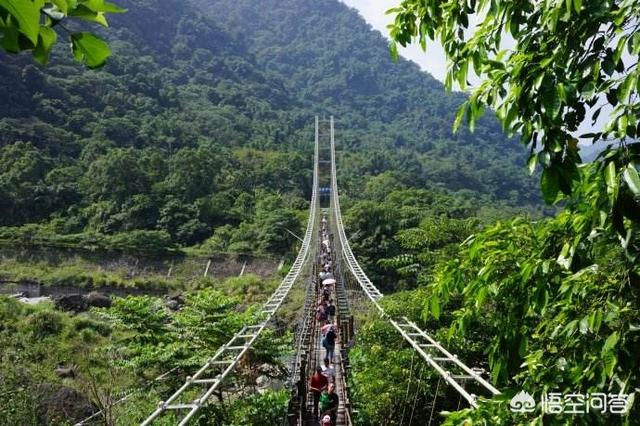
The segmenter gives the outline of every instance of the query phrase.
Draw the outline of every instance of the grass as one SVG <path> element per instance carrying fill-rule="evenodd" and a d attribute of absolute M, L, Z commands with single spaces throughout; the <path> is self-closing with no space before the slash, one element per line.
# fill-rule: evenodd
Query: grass
<path fill-rule="evenodd" d="M 158 274 L 139 277 L 131 277 L 129 272 L 123 268 L 110 271 L 101 270 L 91 263 L 78 259 L 74 259 L 58 264 L 54 264 L 44 261 L 34 262 L 25 262 L 14 259 L 4 259 L 0 265 L 0 276 L 6 281 L 34 281 L 47 286 L 70 286 L 84 288 L 114 287 L 118 288 L 159 289 L 168 290 L 182 288 L 184 284 L 179 277 L 168 277 Z"/>
<path fill-rule="evenodd" d="M 105 253 L 103 257 L 98 253 L 73 253 L 52 249 L 50 250 L 29 250 L 0 252 L 0 279 L 6 281 L 25 282 L 32 281 L 47 286 L 69 286 L 81 288 L 102 288 L 107 287 L 129 289 L 168 291 L 202 287 L 219 283 L 220 279 L 201 279 L 207 263 L 207 258 L 198 258 L 187 256 L 168 257 L 161 260 L 130 257 L 131 256 L 115 256 Z M 249 294 L 257 293 L 254 287 L 265 284 L 255 283 L 244 288 Z M 274 276 L 281 275 L 275 269 L 274 261 Z"/>
<path fill-rule="evenodd" d="M 35 306 L 25 305 L 7 297 L 0 296 L 0 368 L 0 406 L 13 407 L 11 411 L 0 410 L 0 424 L 38 424 L 36 407 L 41 403 L 35 393 L 41 383 L 73 388 L 93 401 L 113 401 L 120 393 L 139 388 L 150 379 L 145 374 L 126 365 L 124 346 L 136 344 L 130 331 L 123 330 L 121 323 L 107 315 L 111 310 L 97 309 L 78 314 L 57 311 L 50 301 Z M 252 274 L 220 280 L 200 277 L 191 282 L 191 289 L 213 288 L 240 302 L 218 320 L 220 327 L 225 326 L 226 315 L 238 315 L 253 304 L 264 302 L 280 283 L 279 279 L 264 280 Z M 133 419 L 140 420 L 149 413 L 166 392 L 182 383 L 182 373 L 143 391 L 127 402 L 112 409 L 117 425 L 131 424 Z M 36 263 L 30 271 L 27 266 L 16 262 L 5 262 L 16 274 L 45 276 L 66 283 L 70 280 L 77 280 L 76 274 L 84 275 L 85 264 L 69 265 L 62 269 Z M 78 364 L 79 376 L 74 379 L 61 379 L 53 372 L 58 364 L 68 365 Z M 102 279 L 110 284 L 123 282 L 116 273 L 103 273 Z M 193 329 L 184 329 L 187 334 L 196 333 L 207 324 L 194 323 Z M 155 296 L 137 296 L 137 300 L 159 301 Z M 166 370 L 155 365 L 150 368 L 154 376 Z M 138 353 L 140 358 L 154 353 L 152 344 L 149 350 Z M 67 424 L 64 418 L 56 418 L 53 424 Z M 169 355 L 173 343 L 169 343 L 165 352 Z M 165 309 L 162 309 L 171 316 L 178 315 Z"/>

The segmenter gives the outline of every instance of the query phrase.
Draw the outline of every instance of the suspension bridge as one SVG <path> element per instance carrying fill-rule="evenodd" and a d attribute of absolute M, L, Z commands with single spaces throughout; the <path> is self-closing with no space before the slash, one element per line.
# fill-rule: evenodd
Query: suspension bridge
<path fill-rule="evenodd" d="M 151 425 L 165 416 L 177 425 L 186 425 L 196 416 L 202 407 L 222 399 L 223 384 L 232 377 L 263 332 L 270 324 L 293 287 L 298 284 L 304 290 L 305 300 L 295 335 L 295 354 L 289 364 L 291 395 L 287 417 L 283 425 L 319 425 L 325 413 L 315 407 L 317 392 L 310 388 L 310 379 L 318 367 L 322 367 L 327 351 L 323 344 L 328 330 L 333 329 L 336 335 L 334 359 L 329 361 L 333 372 L 330 377 L 337 400 L 337 406 L 327 412 L 333 426 L 352 425 L 358 410 L 351 404 L 348 381 L 350 367 L 348 355 L 350 346 L 357 345 L 357 334 L 360 323 L 354 312 L 369 311 L 391 324 L 398 334 L 425 364 L 439 375 L 438 390 L 441 382 L 452 387 L 469 407 L 476 408 L 478 394 L 489 397 L 500 393 L 484 376 L 484 371 L 467 365 L 419 326 L 405 317 L 394 317 L 386 313 L 380 301 L 384 296 L 367 276 L 351 249 L 344 229 L 339 200 L 334 119 L 315 118 L 313 182 L 308 221 L 300 250 L 290 270 L 262 308 L 254 324 L 246 325 L 221 347 L 191 376 L 185 378 L 183 384 L 163 401 L 159 401 L 156 408 L 140 425 Z M 334 301 L 335 313 L 325 321 L 319 321 L 319 306 L 325 300 Z M 438 394 L 436 389 L 433 406 Z M 329 184 L 321 187 L 321 181 Z"/>

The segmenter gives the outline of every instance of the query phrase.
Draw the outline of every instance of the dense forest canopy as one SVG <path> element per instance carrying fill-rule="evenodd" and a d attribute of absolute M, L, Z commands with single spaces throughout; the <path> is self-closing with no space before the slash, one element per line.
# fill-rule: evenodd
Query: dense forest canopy
<path fill-rule="evenodd" d="M 51 63 L 43 69 L 26 57 L 2 55 L 0 78 L 5 102 L 0 106 L 1 150 L 0 192 L 4 200 L 0 217 L 3 238 L 31 241 L 34 231 L 46 241 L 58 234 L 72 234 L 71 242 L 82 244 L 90 238 L 142 229 L 147 237 L 188 246 L 205 242 L 210 250 L 285 252 L 295 240 L 284 232 L 265 235 L 262 224 L 272 222 L 296 231 L 310 191 L 310 118 L 315 113 L 335 114 L 340 119 L 340 161 L 351 166 L 340 168 L 342 186 L 352 195 L 360 194 L 369 178 L 391 170 L 402 185 L 437 188 L 524 210 L 537 210 L 539 196 L 521 167 L 525 155 L 502 135 L 498 124 L 492 117 L 481 120 L 474 133 L 451 134 L 449 123 L 464 97 L 457 94 L 443 95 L 442 85 L 409 62 L 391 63 L 383 36 L 371 30 L 354 11 L 336 2 L 270 2 L 258 16 L 252 2 L 118 2 L 129 12 L 111 16 L 109 28 L 97 34 L 107 40 L 114 53 L 102 70 L 90 71 L 72 62 L 60 44 L 54 47 Z M 244 31 L 238 31 L 240 19 L 254 23 Z M 14 227 L 34 224 L 28 233 Z"/>
<path fill-rule="evenodd" d="M 350 391 L 358 425 L 422 423 L 428 418 L 443 424 L 632 424 L 640 409 L 637 402 L 625 417 L 595 411 L 583 416 L 512 413 L 508 400 L 523 389 L 539 400 L 545 392 L 626 394 L 632 401 L 640 386 L 638 233 L 637 145 L 624 141 L 622 150 L 607 150 L 592 164 L 580 164 L 575 140 L 566 137 L 598 91 L 617 101 L 615 125 L 605 132 L 616 137 L 637 137 L 637 89 L 637 65 L 621 69 L 619 52 L 581 43 L 577 55 L 588 61 L 586 68 L 563 73 L 567 61 L 537 63 L 534 59 L 549 52 L 534 46 L 520 68 L 491 54 L 495 40 L 479 38 L 475 57 L 459 38 L 475 6 L 492 5 L 496 16 L 509 19 L 511 35 L 565 41 L 582 30 L 623 29 L 637 13 L 637 2 L 592 1 L 530 2 L 468 2 L 402 2 L 391 35 L 400 44 L 442 33 L 453 66 L 445 86 L 403 58 L 393 61 L 385 38 L 366 24 L 356 11 L 335 0 L 186 0 L 120 0 L 117 7 L 101 0 L 32 2 L 34 6 L 53 5 L 67 16 L 44 17 L 36 34 L 25 22 L 8 18 L 7 1 L 0 0 L 3 49 L 0 61 L 0 243 L 17 245 L 18 256 L 0 258 L 0 280 L 87 289 L 112 287 L 135 294 L 83 312 L 63 312 L 58 302 L 30 306 L 0 296 L 0 405 L 0 423 L 61 424 L 60 411 L 76 422 L 102 408 L 106 425 L 139 423 L 215 350 L 249 322 L 280 281 L 248 275 L 220 281 L 180 264 L 172 254 L 212 253 L 265 254 L 285 273 L 306 219 L 311 191 L 313 116 L 336 116 L 340 200 L 350 245 L 373 283 L 387 295 L 380 302 L 391 317 L 408 317 L 471 366 L 481 367 L 503 393 L 471 410 L 459 405 L 460 396 L 423 363 L 389 323 L 365 309 L 357 311 L 359 328 L 350 351 Z M 221 399 L 201 410 L 201 424 L 264 425 L 287 414 L 288 390 L 255 392 L 259 371 L 284 370 L 293 345 L 289 330 L 298 322 L 305 289 L 299 285 L 230 385 L 242 398 Z M 505 93 L 488 83 L 472 96 L 449 92 L 454 78 L 465 87 L 467 71 L 475 64 L 494 83 L 511 77 Z M 134 271 L 103 267 L 123 251 L 136 254 Z M 544 76 L 535 90 L 518 90 L 518 75 L 531 79 L 533 66 Z M 73 257 L 60 248 L 90 249 L 103 263 Z M 639 37 L 623 32 L 620 48 L 637 55 Z M 92 56 L 72 34 L 92 34 L 98 56 Z M 542 192 L 526 167 L 542 164 Z M 51 37 L 51 32 L 72 39 L 74 55 Z M 138 261 L 160 264 L 153 274 L 139 274 Z M 75 368 L 73 381 L 54 373 L 62 365 Z M 116 407 L 114 399 L 133 389 L 137 396 Z M 35 245 L 53 260 L 31 261 Z M 499 21 L 489 20 L 484 29 L 501 32 Z M 481 104 L 496 107 L 496 115 L 480 111 Z M 466 116 L 470 128 L 451 129 Z M 563 201 L 561 206 L 542 207 L 542 201 Z M 158 383 L 153 378 L 177 370 Z M 537 13 L 533 4 L 553 14 Z M 563 44 L 544 44 L 552 51 Z M 515 142 L 522 135 L 526 148 Z"/>
<path fill-rule="evenodd" d="M 425 49 L 428 41 L 442 40 L 449 65 L 445 83 L 449 90 L 456 84 L 465 89 L 469 75 L 474 73 L 483 80 L 459 109 L 454 126 L 458 127 L 465 116 L 472 129 L 486 106 L 492 108 L 509 134 L 519 134 L 522 142 L 530 151 L 528 163 L 531 170 L 541 165 L 541 187 L 546 202 L 552 203 L 582 188 L 582 179 L 589 179 L 596 185 L 605 180 L 607 188 L 591 207 L 601 212 L 602 220 L 592 220 L 592 228 L 611 227 L 624 240 L 623 247 L 637 253 L 640 249 L 630 244 L 640 222 L 640 178 L 638 172 L 640 124 L 639 82 L 640 38 L 640 4 L 636 1 L 572 1 L 560 2 L 512 1 L 496 2 L 480 1 L 471 3 L 405 0 L 390 12 L 397 16 L 391 26 L 392 48 L 415 41 Z M 584 168 L 580 171 L 579 138 L 590 142 L 605 141 L 616 147 L 596 159 L 597 169 Z M 593 129 L 590 133 L 579 135 L 577 130 L 590 122 Z M 607 115 L 604 125 L 596 125 L 601 114 Z M 476 28 L 469 28 L 469 21 L 478 21 Z M 513 42 L 513 47 L 506 44 L 507 34 Z"/>

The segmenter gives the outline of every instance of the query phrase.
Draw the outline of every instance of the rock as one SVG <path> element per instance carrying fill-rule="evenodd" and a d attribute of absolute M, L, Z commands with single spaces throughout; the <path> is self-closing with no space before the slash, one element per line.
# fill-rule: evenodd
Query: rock
<path fill-rule="evenodd" d="M 175 294 L 177 295 L 169 296 L 166 305 L 168 308 L 174 311 L 177 311 L 181 309 L 185 302 L 183 296 L 180 294 Z"/>
<path fill-rule="evenodd" d="M 257 377 L 256 382 L 256 386 L 260 388 L 268 387 L 269 386 L 270 378 L 264 375 L 260 375 L 262 376 Z"/>
<path fill-rule="evenodd" d="M 111 307 L 112 301 L 107 295 L 100 293 L 96 292 L 92 292 L 85 296 L 85 300 L 86 300 L 88 305 L 94 307 L 103 308 L 107 308 Z"/>
<path fill-rule="evenodd" d="M 182 305 L 186 302 L 185 301 L 182 295 L 183 294 L 177 294 L 175 295 L 169 296 L 169 300 L 173 300 Z"/>
<path fill-rule="evenodd" d="M 18 299 L 21 303 L 24 303 L 30 305 L 36 305 L 43 302 L 50 300 L 50 298 L 46 296 L 41 296 L 43 297 L 22 297 Z"/>
<path fill-rule="evenodd" d="M 37 409 L 38 415 L 38 424 L 48 425 L 59 424 L 73 424 L 82 420 L 91 415 L 98 410 L 90 401 L 87 397 L 75 390 L 66 386 L 48 383 L 45 383 L 38 386 L 36 391 L 38 396 L 38 405 Z"/>
<path fill-rule="evenodd" d="M 278 368 L 274 366 L 267 363 L 262 363 L 257 369 L 259 373 L 271 377 L 278 376 L 279 372 Z"/>
<path fill-rule="evenodd" d="M 266 376 L 262 375 L 256 379 L 256 385 L 259 393 L 263 393 L 263 391 L 270 390 L 279 390 L 284 388 L 284 382 L 281 380 L 270 378 Z"/>
<path fill-rule="evenodd" d="M 67 366 L 58 366 L 54 371 L 57 376 L 63 378 L 74 378 L 77 376 L 78 372 L 78 367 L 75 363 L 71 365 Z"/>
<path fill-rule="evenodd" d="M 176 300 L 168 300 L 166 303 L 166 305 L 169 309 L 173 311 L 177 311 L 180 310 L 181 306 Z"/>
<path fill-rule="evenodd" d="M 58 309 L 66 311 L 81 312 L 87 310 L 88 306 L 87 300 L 80 294 L 68 294 L 70 295 L 65 295 L 54 298 L 55 305 Z"/>

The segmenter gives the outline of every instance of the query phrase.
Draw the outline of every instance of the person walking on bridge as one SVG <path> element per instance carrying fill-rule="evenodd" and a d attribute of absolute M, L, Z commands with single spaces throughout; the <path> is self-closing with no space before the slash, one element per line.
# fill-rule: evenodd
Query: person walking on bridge
<path fill-rule="evenodd" d="M 327 334 L 323 337 L 322 343 L 326 351 L 326 357 L 333 363 L 335 363 L 334 357 L 335 351 L 335 341 L 337 337 L 337 334 L 334 326 L 328 330 Z"/>
<path fill-rule="evenodd" d="M 333 299 L 331 299 L 330 298 L 328 308 L 327 306 L 328 319 L 332 322 L 334 321 L 336 313 L 336 307 L 335 307 Z"/>
<path fill-rule="evenodd" d="M 316 320 L 320 323 L 322 323 L 326 321 L 328 317 L 328 314 L 326 310 L 326 306 L 325 305 L 323 300 L 319 301 L 318 305 L 316 309 Z"/>
<path fill-rule="evenodd" d="M 335 374 L 336 376 L 335 370 L 330 364 L 330 362 L 328 358 L 324 358 L 323 362 L 325 363 L 321 366 L 322 370 L 322 374 L 326 377 L 327 377 L 329 384 L 335 383 Z"/>
<path fill-rule="evenodd" d="M 324 338 L 327 334 L 330 329 L 334 327 L 334 325 L 331 321 L 327 319 L 324 324 L 321 328 L 320 330 L 322 338 Z"/>
<path fill-rule="evenodd" d="M 337 413 L 339 405 L 339 398 L 335 391 L 335 385 L 330 383 L 326 391 L 321 394 L 320 402 L 321 416 L 323 417 L 329 414 L 331 421 L 331 425 L 334 426 L 336 425 L 337 417 Z"/>
<path fill-rule="evenodd" d="M 327 390 L 328 386 L 328 381 L 327 377 L 322 374 L 322 368 L 318 366 L 315 372 L 311 377 L 309 387 L 313 394 L 313 402 L 314 406 L 313 413 L 316 418 L 318 417 L 318 412 L 320 399 L 322 392 Z"/>

